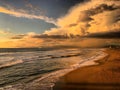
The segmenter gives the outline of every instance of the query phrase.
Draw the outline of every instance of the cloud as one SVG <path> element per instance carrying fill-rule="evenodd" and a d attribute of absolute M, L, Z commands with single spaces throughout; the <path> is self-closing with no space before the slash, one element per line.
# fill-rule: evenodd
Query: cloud
<path fill-rule="evenodd" d="M 38 39 L 28 38 L 26 39 L 10 40 L 2 41 L 0 41 L 0 48 L 23 48 L 36 47 L 41 47 L 41 45 L 43 41 L 44 40 L 39 39 L 38 41 Z M 33 44 L 33 42 L 34 42 L 34 43 Z"/>
<path fill-rule="evenodd" d="M 41 34 L 37 34 L 33 32 L 30 32 L 26 34 L 20 34 L 12 36 L 11 39 L 22 39 L 29 38 L 42 39 L 67 39 L 69 37 L 66 35 L 67 36 L 63 35 L 53 35 Z"/>
<path fill-rule="evenodd" d="M 9 30 L 0 30 L 0 34 L 5 35 L 12 34 Z"/>
<path fill-rule="evenodd" d="M 30 9 L 28 10 L 32 12 L 30 13 L 34 13 L 45 16 L 46 13 L 47 12 L 38 6 L 31 4 L 29 0 L 24 0 L 25 4 L 25 7 L 28 9 Z"/>
<path fill-rule="evenodd" d="M 41 38 L 45 39 L 49 38 L 54 39 L 66 39 L 68 37 L 64 35 L 51 35 L 43 34 L 41 35 L 35 35 L 31 37 L 34 38 Z"/>
<path fill-rule="evenodd" d="M 96 33 L 110 31 L 119 30 L 120 28 L 120 1 L 118 0 L 88 0 L 85 2 L 79 4 L 71 8 L 68 13 L 64 16 L 59 18 L 56 20 L 53 19 L 40 14 L 38 15 L 34 13 L 37 12 L 42 12 L 36 5 L 36 7 L 31 4 L 28 0 L 25 0 L 26 4 L 26 7 L 30 8 L 33 13 L 31 14 L 30 15 L 30 11 L 25 10 L 21 9 L 17 9 L 12 7 L 7 8 L 3 7 L 0 7 L 0 12 L 3 13 L 11 15 L 18 17 L 22 17 L 32 19 L 40 19 L 46 21 L 46 22 L 55 24 L 58 27 L 56 28 L 51 28 L 50 30 L 46 30 L 43 34 L 54 35 L 55 37 L 60 35 L 67 36 L 75 35 L 79 35 L 83 36 L 92 33 Z M 40 37 L 42 37 L 41 34 Z M 20 38 L 20 36 L 17 37 Z"/>
<path fill-rule="evenodd" d="M 0 6 L 0 13 L 2 13 L 10 15 L 17 17 L 21 17 L 31 19 L 38 19 L 43 20 L 48 23 L 52 23 L 52 24 L 56 25 L 56 23 L 54 19 L 52 18 L 50 18 L 46 16 L 42 15 L 38 15 L 34 14 L 34 12 L 33 13 L 29 13 L 29 11 L 21 9 L 17 9 L 12 7 L 7 8 L 2 6 Z M 31 10 L 33 11 L 35 10 Z"/>
<path fill-rule="evenodd" d="M 57 19 L 57 22 L 58 28 L 53 28 L 49 30 L 46 30 L 44 34 L 53 35 L 66 35 L 66 34 L 70 35 L 71 34 L 76 35 L 80 35 L 82 36 L 87 35 L 93 33 L 109 32 L 113 31 L 120 30 L 120 0 L 90 0 L 83 3 L 81 3 L 73 7 L 69 10 L 68 14 L 62 17 Z"/>
<path fill-rule="evenodd" d="M 120 0 L 88 0 L 88 1 L 77 5 L 71 8 L 68 13 L 64 16 L 57 19 L 57 21 L 52 19 L 45 16 L 38 15 L 34 14 L 30 14 L 27 11 L 13 8 L 9 8 L 9 9 L 4 7 L 0 7 L 0 12 L 3 13 L 18 17 L 22 17 L 32 19 L 41 19 L 47 22 L 55 24 L 58 27 L 56 28 L 51 28 L 50 30 L 46 30 L 43 34 L 37 34 L 33 32 L 31 32 L 24 34 L 16 35 L 12 37 L 11 36 L 11 41 L 1 42 L 0 41 L 0 45 L 4 46 L 7 44 L 12 47 L 55 47 L 64 47 L 68 46 L 73 47 L 104 47 L 104 46 L 115 42 L 119 42 L 120 43 L 119 37 L 120 31 Z M 33 5 L 32 7 L 30 3 L 28 6 L 29 7 L 33 8 Z"/>
<path fill-rule="evenodd" d="M 9 40 L 0 42 L 0 47 L 15 47 L 20 48 L 18 47 L 22 48 L 21 47 L 27 48 L 25 47 L 41 47 L 43 42 L 44 42 L 44 39 L 40 38 L 33 38 L 33 36 L 37 35 L 39 35 L 33 32 L 29 32 L 25 34 L 23 34 L 13 35 Z M 5 44 L 7 45 L 4 45 Z"/>
<path fill-rule="evenodd" d="M 25 34 L 20 34 L 12 36 L 11 39 L 19 39 L 32 38 L 33 36 L 40 35 L 35 33 L 35 32 L 29 32 Z"/>
<path fill-rule="evenodd" d="M 11 37 L 11 39 L 20 39 L 25 38 L 23 37 L 27 35 L 23 34 L 19 34 L 21 35 L 16 35 Z"/>
<path fill-rule="evenodd" d="M 120 39 L 120 31 L 113 31 L 115 32 L 111 31 L 113 32 L 109 32 L 99 33 L 93 33 L 89 35 L 85 36 L 91 38 L 96 38 L 109 39 L 116 39 L 114 38 L 119 39 Z"/>
<path fill-rule="evenodd" d="M 113 43 L 120 43 L 119 37 L 120 31 L 116 32 L 113 32 L 99 33 L 90 34 L 85 37 L 86 36 L 81 36 L 77 35 L 79 36 L 70 35 L 69 38 L 66 34 L 66 36 L 62 35 L 53 35 L 41 34 L 37 34 L 33 32 L 29 32 L 25 34 L 16 35 L 11 38 L 10 40 L 2 42 L 0 40 L 0 47 L 18 47 L 16 48 L 21 47 L 37 47 L 54 48 L 78 48 L 83 47 L 81 48 L 85 47 L 83 48 L 90 47 L 103 47 L 108 46 Z"/>

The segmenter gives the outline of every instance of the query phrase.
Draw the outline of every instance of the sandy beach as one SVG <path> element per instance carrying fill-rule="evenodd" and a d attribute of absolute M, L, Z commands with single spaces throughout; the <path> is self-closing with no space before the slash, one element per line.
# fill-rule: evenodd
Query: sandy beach
<path fill-rule="evenodd" d="M 120 61 L 120 49 L 106 49 L 105 52 L 106 53 L 109 55 L 95 62 L 99 63 L 99 65 L 95 65 L 83 67 L 77 69 L 71 72 L 60 78 L 60 79 L 55 85 L 53 88 L 53 90 L 120 90 L 120 63 L 119 65 Z"/>

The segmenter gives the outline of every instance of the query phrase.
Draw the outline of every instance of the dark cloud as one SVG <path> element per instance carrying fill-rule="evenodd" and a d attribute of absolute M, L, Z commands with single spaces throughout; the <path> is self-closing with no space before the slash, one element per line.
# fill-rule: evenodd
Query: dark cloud
<path fill-rule="evenodd" d="M 120 7 L 113 5 L 102 4 L 97 7 L 90 10 L 87 10 L 87 12 L 90 16 L 93 15 L 104 12 L 105 11 L 112 11 L 118 9 Z"/>
<path fill-rule="evenodd" d="M 85 36 L 75 35 L 71 34 L 69 35 L 65 34 L 67 35 L 53 35 L 41 34 L 42 35 L 37 34 L 30 37 L 34 38 L 38 38 L 39 40 L 39 38 L 48 39 L 61 39 L 74 38 L 78 37 L 81 38 L 85 37 L 96 38 L 100 38 L 102 39 L 106 38 L 104 39 L 115 38 L 120 38 L 120 31 L 115 31 L 111 32 L 106 32 L 102 33 L 104 32 L 100 33 L 91 33 L 93 34 L 87 33 L 89 34 Z M 21 39 L 26 36 L 28 35 L 18 35 L 14 37 L 11 38 L 14 39 Z"/>
<path fill-rule="evenodd" d="M 78 22 L 88 22 L 93 20 L 94 19 L 90 17 L 89 14 L 88 14 L 85 12 L 80 12 L 82 13 L 79 18 Z M 81 19 L 81 17 L 82 17 L 82 18 Z"/>
<path fill-rule="evenodd" d="M 116 17 L 115 23 L 116 22 L 120 21 L 120 15 L 119 15 L 117 16 Z"/>
<path fill-rule="evenodd" d="M 10 38 L 13 39 L 23 39 L 25 37 L 29 37 L 39 39 L 64 39 L 68 38 L 68 37 L 67 33 L 66 35 L 51 35 L 43 34 L 39 34 L 31 35 L 31 36 L 28 34 L 20 34 L 22 35 L 17 35 Z M 71 36 L 72 38 L 72 33 Z"/>
<path fill-rule="evenodd" d="M 22 35 L 17 35 L 10 38 L 12 39 L 21 39 L 25 37 L 27 35 L 24 34 L 20 34 Z"/>
<path fill-rule="evenodd" d="M 34 38 L 46 38 L 59 39 L 63 39 L 67 38 L 67 34 L 66 36 L 64 35 L 51 35 L 44 34 L 40 35 L 35 35 L 31 37 Z"/>
<path fill-rule="evenodd" d="M 120 31 L 113 31 L 115 32 L 109 32 L 101 33 L 97 33 L 89 34 L 88 36 L 84 36 L 87 37 L 96 38 L 109 39 L 116 38 L 120 38 Z"/>
<path fill-rule="evenodd" d="M 74 24 L 71 24 L 67 27 L 73 27 L 77 25 L 75 22 Z"/>

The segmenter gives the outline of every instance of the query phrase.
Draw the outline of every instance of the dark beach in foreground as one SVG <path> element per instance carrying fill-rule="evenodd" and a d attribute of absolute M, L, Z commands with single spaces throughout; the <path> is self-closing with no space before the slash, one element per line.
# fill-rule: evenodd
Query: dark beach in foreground
<path fill-rule="evenodd" d="M 96 62 L 100 64 L 98 65 L 88 66 L 79 68 L 71 72 L 60 78 L 60 79 L 55 85 L 53 88 L 53 90 L 120 90 L 120 49 L 106 49 L 105 52 L 109 55 L 104 58 L 100 60 L 96 61 Z"/>

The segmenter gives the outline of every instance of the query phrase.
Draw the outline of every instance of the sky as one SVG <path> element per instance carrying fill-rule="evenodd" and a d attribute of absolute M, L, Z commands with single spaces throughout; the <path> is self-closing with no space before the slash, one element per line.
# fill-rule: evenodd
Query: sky
<path fill-rule="evenodd" d="M 120 27 L 120 0 L 0 0 L 0 48 L 21 47 L 39 47 L 57 45 L 66 45 L 65 41 L 66 42 L 70 43 L 71 47 L 75 45 L 73 43 L 79 44 L 75 42 L 78 38 L 66 40 L 66 37 L 73 37 L 80 36 L 92 38 L 97 38 L 102 42 L 106 39 L 110 39 L 108 40 L 110 41 L 106 40 L 107 43 L 113 41 L 119 41 Z M 97 43 L 95 39 L 90 39 L 88 40 L 84 39 L 87 40 L 83 42 L 94 41 Z M 78 40 L 81 42 L 81 39 Z M 105 39 L 103 40 L 100 39 Z"/>
<path fill-rule="evenodd" d="M 53 27 L 55 27 L 54 23 L 53 23 L 48 20 L 48 22 L 44 20 L 40 19 L 39 18 L 40 17 L 44 17 L 50 19 L 50 18 L 55 19 L 60 17 L 66 14 L 69 9 L 69 8 L 78 3 L 82 1 L 83 0 L 0 0 L 0 6 L 1 10 L 0 17 L 0 29 L 7 30 L 11 30 L 11 32 L 16 33 L 25 33 L 30 32 L 43 33 L 45 29 L 46 30 L 49 29 Z M 30 16 L 26 16 L 22 15 L 19 17 L 19 14 L 25 14 L 23 13 L 31 14 L 29 15 L 33 16 L 31 15 L 40 16 L 37 18 L 30 18 Z M 15 14 L 15 11 L 20 13 L 17 15 L 12 15 L 12 14 L 12 10 Z M 8 13 L 6 13 L 7 11 L 11 11 L 11 15 L 10 16 L 10 12 Z M 5 9 L 6 11 L 4 12 L 2 12 L 2 9 Z"/>

